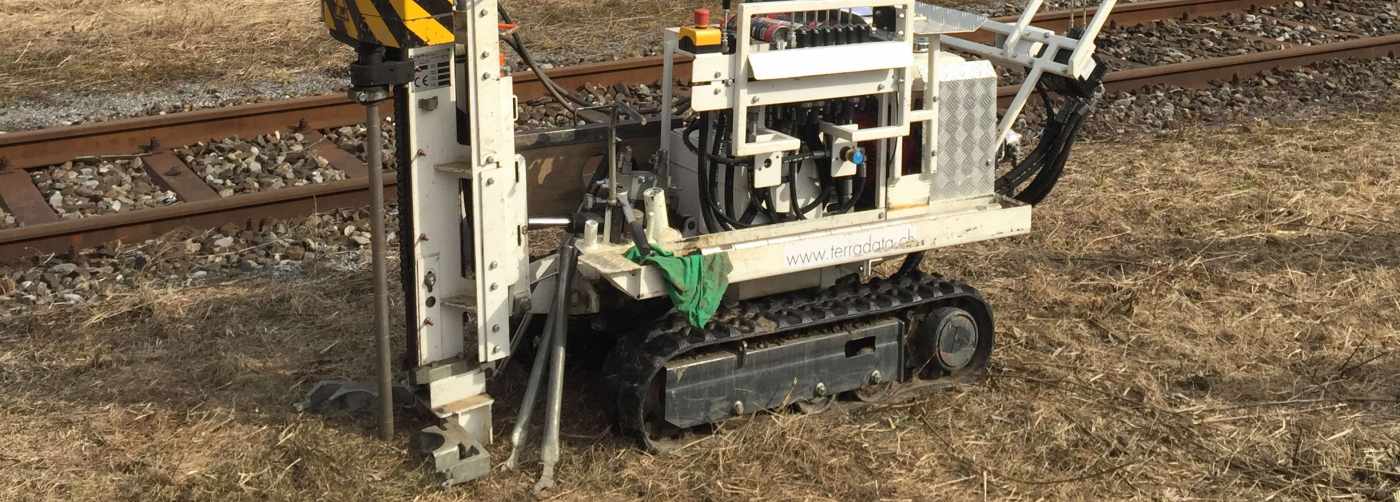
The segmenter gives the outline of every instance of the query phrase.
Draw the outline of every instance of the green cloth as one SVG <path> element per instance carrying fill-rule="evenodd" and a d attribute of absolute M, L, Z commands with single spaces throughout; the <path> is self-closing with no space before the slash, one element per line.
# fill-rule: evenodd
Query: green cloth
<path fill-rule="evenodd" d="M 666 250 L 652 246 L 650 255 L 643 256 L 635 246 L 624 254 L 631 261 L 645 265 L 654 265 L 662 271 L 668 285 L 668 294 L 677 310 L 684 313 L 692 326 L 703 329 L 719 307 L 728 285 L 728 274 L 732 269 L 732 265 L 725 253 L 703 255 L 698 252 L 680 258 Z"/>

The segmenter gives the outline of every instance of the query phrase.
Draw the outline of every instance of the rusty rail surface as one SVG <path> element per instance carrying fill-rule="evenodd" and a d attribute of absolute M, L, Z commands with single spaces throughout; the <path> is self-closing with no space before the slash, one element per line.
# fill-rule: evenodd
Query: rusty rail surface
<path fill-rule="evenodd" d="M 321 211 L 364 206 L 368 184 L 364 164 L 347 151 L 322 141 L 315 151 L 350 176 L 348 180 L 219 198 L 168 148 L 210 139 L 292 130 L 315 136 L 315 130 L 360 123 L 364 110 L 341 96 L 321 96 L 216 109 L 0 135 L 0 199 L 23 226 L 0 231 L 0 262 L 37 254 L 70 252 L 118 240 L 130 242 L 158 236 L 179 228 L 213 228 L 227 223 L 302 216 Z M 46 203 L 24 169 L 60 163 L 78 156 L 144 154 L 146 169 L 156 183 L 178 194 L 180 204 L 131 212 L 63 220 Z M 1298 66 L 1324 60 L 1394 56 L 1400 53 L 1400 34 L 1161 66 L 1121 70 L 1106 76 L 1105 85 L 1109 91 L 1126 91 L 1159 84 L 1196 88 L 1208 86 L 1210 82 L 1242 78 L 1273 69 Z M 517 144 L 530 163 L 530 213 L 555 216 L 577 204 L 578 187 L 559 179 L 579 180 L 600 163 L 605 147 L 600 126 L 517 135 Z M 1214 15 L 1255 6 L 1283 3 L 1277 0 L 1162 0 L 1121 6 L 1112 19 L 1117 25 L 1138 24 L 1160 19 Z M 654 83 L 660 74 L 661 58 L 653 57 L 557 69 L 549 75 L 568 89 L 588 84 Z M 631 124 L 622 134 L 642 159 L 656 148 L 659 126 Z M 535 75 L 516 75 L 516 93 L 525 100 L 545 94 Z M 1036 23 L 1062 30 L 1071 13 L 1061 11 L 1043 14 Z M 1003 86 L 998 95 L 1004 100 L 1015 94 L 1015 86 Z M 392 192 L 397 180 L 390 174 L 384 183 Z"/>

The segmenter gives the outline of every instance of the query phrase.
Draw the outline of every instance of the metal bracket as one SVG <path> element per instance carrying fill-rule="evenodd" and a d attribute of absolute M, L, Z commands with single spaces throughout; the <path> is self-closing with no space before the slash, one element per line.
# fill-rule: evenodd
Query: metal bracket
<path fill-rule="evenodd" d="M 442 487 L 449 486 L 474 480 L 489 474 L 491 467 L 490 455 L 482 445 L 459 427 L 454 427 L 450 423 L 446 426 L 431 426 L 423 429 L 415 436 L 415 446 L 418 451 L 432 458 L 435 471 L 443 475 Z"/>

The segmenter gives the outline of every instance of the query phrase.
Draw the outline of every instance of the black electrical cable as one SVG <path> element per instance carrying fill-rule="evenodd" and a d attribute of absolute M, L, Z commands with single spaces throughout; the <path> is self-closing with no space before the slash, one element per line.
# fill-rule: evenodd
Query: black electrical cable
<path fill-rule="evenodd" d="M 718 187 L 714 180 L 718 173 L 718 165 L 722 164 L 732 169 L 734 163 L 718 163 L 708 166 L 708 179 L 712 181 L 701 189 L 709 192 L 707 208 L 726 231 L 738 228 L 747 228 L 749 225 L 741 221 L 742 218 L 737 219 L 733 217 L 732 211 L 728 212 L 718 207 L 718 196 L 712 192 Z M 726 144 L 725 139 L 729 131 L 726 127 L 728 120 L 719 120 L 715 131 L 716 140 L 713 149 L 713 156 L 719 157 Z M 731 195 L 733 191 L 732 184 L 725 184 Z M 732 200 L 732 195 L 726 197 Z"/>
<path fill-rule="evenodd" d="M 735 209 L 735 176 L 738 170 L 734 164 L 725 164 L 724 189 L 724 211 L 727 216 L 733 216 Z M 717 141 L 716 150 L 723 151 L 725 143 Z"/>
<path fill-rule="evenodd" d="M 509 38 L 504 41 L 519 55 L 521 59 L 537 76 L 539 80 L 554 99 L 577 119 L 580 118 L 579 111 L 570 101 L 583 106 L 589 106 L 553 81 L 536 63 L 518 33 L 511 33 Z M 498 12 L 502 21 L 509 24 L 514 24 L 513 20 L 502 3 L 498 3 Z"/>
<path fill-rule="evenodd" d="M 919 267 L 925 255 L 925 251 L 919 251 L 905 255 L 905 258 L 897 272 L 896 275 L 908 275 L 919 270 Z"/>
<path fill-rule="evenodd" d="M 797 201 L 798 195 L 798 175 L 805 161 L 797 161 L 793 163 L 790 175 L 787 179 L 791 189 L 790 205 L 793 219 L 806 219 L 806 215 L 818 207 L 824 206 L 829 200 L 834 190 L 834 184 L 830 176 L 830 167 L 832 160 L 826 153 L 825 143 L 821 140 L 819 112 L 813 109 L 808 112 L 806 124 L 800 137 L 803 144 L 807 149 L 818 169 L 818 184 L 819 192 L 811 202 L 801 207 Z"/>
<path fill-rule="evenodd" d="M 699 147 L 696 166 L 699 196 L 701 204 L 701 213 L 708 232 L 715 232 L 721 229 L 714 215 L 709 210 L 708 191 L 707 186 L 709 182 L 707 174 L 709 159 L 707 155 L 710 131 L 710 115 L 702 113 L 694 122 L 698 124 L 699 138 Z M 691 146 L 687 134 L 683 134 L 683 139 L 687 146 Z"/>
<path fill-rule="evenodd" d="M 1065 138 L 1057 152 L 1057 154 L 1046 167 L 1040 170 L 1024 191 L 1016 195 L 1017 200 L 1030 204 L 1039 204 L 1049 195 L 1063 174 L 1063 169 L 1068 159 L 1081 127 L 1088 114 L 1088 106 L 1082 103 L 1076 103 L 1076 112 L 1072 114 L 1066 127 Z"/>
<path fill-rule="evenodd" d="M 716 154 L 706 151 L 698 146 L 690 140 L 689 134 L 683 134 L 682 139 L 684 144 L 690 151 L 698 156 L 703 156 L 712 162 L 730 164 L 737 164 L 744 161 L 734 158 Z M 707 113 L 700 113 L 702 118 L 692 121 L 692 125 L 699 123 Z"/>
<path fill-rule="evenodd" d="M 842 214 L 850 212 L 864 195 L 868 185 L 870 184 L 867 167 L 863 164 L 858 167 L 857 177 L 859 181 L 855 186 L 851 197 L 836 206 L 830 212 L 833 214 Z"/>
<path fill-rule="evenodd" d="M 1060 134 L 1063 128 L 1063 119 L 1056 110 L 1047 90 L 1043 83 L 1037 83 L 1037 92 L 1042 98 L 1046 123 L 1041 135 L 1042 140 L 1038 143 L 1035 149 L 1021 161 L 1013 163 L 1014 168 L 1002 176 L 997 181 L 998 188 L 1004 192 L 1008 192 L 1023 183 L 1033 175 L 1047 155 L 1049 150 L 1061 141 Z M 1050 141 L 1046 141 L 1047 138 L 1054 138 Z"/>
<path fill-rule="evenodd" d="M 1063 174 L 1063 169 L 1082 126 L 1091 109 L 1090 103 L 1083 98 L 1071 97 L 1057 113 L 1047 117 L 1047 124 L 1035 151 L 1019 162 L 1015 168 L 997 180 L 998 191 L 1028 204 L 1037 204 L 1045 199 Z M 1016 192 L 1016 188 L 1027 179 L 1032 180 L 1022 191 Z"/>
<path fill-rule="evenodd" d="M 774 222 L 775 223 L 780 221 L 776 202 L 772 187 L 767 187 L 762 189 L 761 195 L 765 212 L 770 222 Z"/>

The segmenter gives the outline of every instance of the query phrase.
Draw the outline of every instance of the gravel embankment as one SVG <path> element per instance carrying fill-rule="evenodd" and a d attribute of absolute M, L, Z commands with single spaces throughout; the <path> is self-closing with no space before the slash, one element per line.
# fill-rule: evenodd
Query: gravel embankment
<path fill-rule="evenodd" d="M 1332 31 L 1357 34 L 1365 36 L 1380 36 L 1400 33 L 1400 3 L 1384 0 L 1315 0 L 1312 4 L 1313 8 L 1268 7 L 1259 9 L 1259 13 Z"/>
<path fill-rule="evenodd" d="M 1129 93 L 1114 93 L 1104 96 L 1087 129 L 1090 135 L 1107 137 L 1126 133 L 1155 134 L 1194 124 L 1217 125 L 1240 121 L 1267 120 L 1310 120 L 1329 115 L 1367 109 L 1390 100 L 1392 95 L 1400 91 L 1400 57 L 1373 60 L 1325 62 L 1300 68 L 1272 71 L 1255 78 L 1223 83 L 1208 89 L 1186 89 L 1158 86 Z"/>
<path fill-rule="evenodd" d="M 84 158 L 49 167 L 32 170 L 30 176 L 49 205 L 63 218 L 70 219 L 96 215 L 111 214 L 178 203 L 176 193 L 158 187 L 150 178 L 140 157 L 132 156 L 119 158 Z"/>
<path fill-rule="evenodd" d="M 1297 23 L 1280 20 L 1271 16 L 1263 16 L 1250 13 L 1232 13 L 1224 16 L 1205 21 L 1205 25 L 1228 29 L 1248 35 L 1281 43 L 1286 47 L 1319 45 L 1359 38 L 1362 34 L 1326 31 L 1307 23 Z M 1271 11 L 1282 13 L 1294 13 L 1307 11 L 1306 7 L 1301 9 L 1275 8 Z"/>
<path fill-rule="evenodd" d="M 1217 23 L 1185 22 L 1168 20 L 1160 22 L 1111 30 L 1099 38 L 1098 46 L 1101 54 L 1136 65 L 1153 66 L 1187 62 L 1196 59 L 1229 56 L 1273 50 L 1274 46 L 1265 41 L 1250 39 L 1219 28 Z"/>
<path fill-rule="evenodd" d="M 312 267 L 354 269 L 361 266 L 367 257 L 370 240 L 367 212 L 342 210 L 288 222 L 280 222 L 246 227 L 234 224 L 199 233 L 177 232 L 163 238 L 132 245 L 117 245 L 83 251 L 75 257 L 49 256 L 32 258 L 25 264 L 0 269 L 0 316 L 19 314 L 37 305 L 72 304 L 91 300 L 100 295 L 144 285 L 173 286 L 220 280 L 236 274 L 271 274 L 295 277 Z M 391 206 L 387 216 L 391 252 L 396 249 L 396 212 Z"/>
<path fill-rule="evenodd" d="M 658 83 L 653 82 L 649 84 L 617 84 L 610 86 L 589 84 L 573 91 L 574 95 L 588 105 L 583 108 L 602 107 L 594 111 L 604 117 L 611 115 L 611 105 L 620 101 L 643 114 L 658 112 L 660 107 L 661 90 Z M 572 114 L 550 96 L 544 96 L 523 103 L 516 123 L 517 128 L 528 130 L 533 129 L 548 129 L 588 124 L 584 117 L 574 118 Z M 622 120 L 628 120 L 623 115 Z"/>
<path fill-rule="evenodd" d="M 348 80 L 327 76 L 314 76 L 299 79 L 291 83 L 260 83 L 243 86 L 190 84 L 152 90 L 135 85 L 130 92 L 85 94 L 59 91 L 38 98 L 22 98 L 0 106 L 0 132 L 8 132 L 83 124 L 135 117 L 158 115 L 325 94 L 339 92 L 348 85 Z"/>
<path fill-rule="evenodd" d="M 334 129 L 326 129 L 321 131 L 325 138 L 345 150 L 352 153 L 355 157 L 364 162 L 368 161 L 365 139 L 367 135 L 367 128 L 362 124 L 351 125 Z M 397 165 L 394 154 L 395 148 L 395 131 L 392 117 L 386 117 L 381 126 L 381 157 L 384 169 L 392 169 Z"/>
<path fill-rule="evenodd" d="M 346 179 L 346 174 L 312 151 L 312 146 L 301 133 L 284 134 L 277 132 L 258 136 L 250 141 L 231 138 L 213 142 L 202 142 L 176 149 L 175 153 L 181 158 L 222 197 L 292 186 L 322 183 Z"/>

